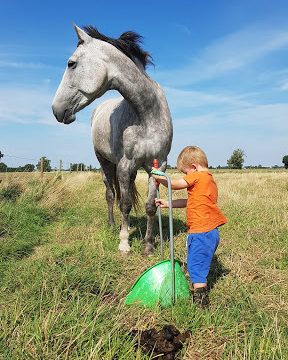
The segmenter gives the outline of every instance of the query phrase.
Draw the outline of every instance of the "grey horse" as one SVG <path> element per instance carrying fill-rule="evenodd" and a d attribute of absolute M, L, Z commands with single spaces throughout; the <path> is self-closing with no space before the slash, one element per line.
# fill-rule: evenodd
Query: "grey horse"
<path fill-rule="evenodd" d="M 163 91 L 159 85 L 149 77 L 145 71 L 146 65 L 152 61 L 150 55 L 139 46 L 141 36 L 131 31 L 125 32 L 117 39 L 107 37 L 91 26 L 87 26 L 82 29 L 74 25 L 79 41 L 76 49 L 69 59 L 61 82 L 55 95 L 52 106 L 53 112 L 58 121 L 65 124 L 71 124 L 75 119 L 75 113 L 79 111 L 111 89 L 118 90 L 122 97 L 105 101 L 96 108 L 92 116 L 92 136 L 95 153 L 102 169 L 103 179 L 106 186 L 106 198 L 108 206 L 108 220 L 111 225 L 115 224 L 114 220 L 113 207 L 116 195 L 119 201 L 122 217 L 119 250 L 123 252 L 131 251 L 128 241 L 129 233 L 129 214 L 133 205 L 137 202 L 137 192 L 134 182 L 139 168 L 143 168 L 150 174 L 154 158 L 158 159 L 160 171 L 165 171 L 167 164 L 167 156 L 171 147 L 173 129 L 169 108 Z M 154 249 L 153 228 L 156 209 L 154 202 L 156 191 L 154 180 L 149 177 L 148 188 L 148 198 L 146 203 L 147 227 L 144 241 L 146 254 L 152 253 Z"/>

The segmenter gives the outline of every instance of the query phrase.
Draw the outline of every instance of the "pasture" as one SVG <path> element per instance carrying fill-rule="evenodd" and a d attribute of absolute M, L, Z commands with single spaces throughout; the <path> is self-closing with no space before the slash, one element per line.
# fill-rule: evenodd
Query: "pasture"
<path fill-rule="evenodd" d="M 145 354 L 137 345 L 137 341 L 131 334 L 131 330 L 159 329 L 166 324 L 173 324 L 181 331 L 190 330 L 192 335 L 178 355 L 177 359 L 258 359 L 288 359 L 288 171 L 283 170 L 239 171 L 214 170 L 214 174 L 219 190 L 219 205 L 230 221 L 220 231 L 221 239 L 210 277 L 210 308 L 204 311 L 197 308 L 190 302 L 178 303 L 172 308 L 155 310 L 124 306 L 124 299 L 132 284 L 143 271 L 159 260 L 159 249 L 150 257 L 143 257 L 141 239 L 144 235 L 146 224 L 144 206 L 147 190 L 147 175 L 139 171 L 136 181 L 143 203 L 139 213 L 131 212 L 130 237 L 132 250 L 129 256 L 122 256 L 118 250 L 118 230 L 107 227 L 107 212 L 104 187 L 99 173 L 45 174 L 42 179 L 38 173 L 0 174 L 0 287 L 0 359 L 97 359 L 101 360 L 122 359 L 152 359 L 153 355 Z M 181 208 L 173 211 L 174 217 L 175 247 L 176 257 L 185 262 L 185 213 Z M 163 211 L 164 237 L 168 238 L 168 212 Z M 120 225 L 120 212 L 116 210 L 117 225 Z M 174 193 L 175 198 L 186 193 Z M 164 197 L 166 192 L 161 187 L 161 192 Z M 164 253 L 168 257 L 168 245 Z M 175 172 L 170 176 L 181 176 Z"/>

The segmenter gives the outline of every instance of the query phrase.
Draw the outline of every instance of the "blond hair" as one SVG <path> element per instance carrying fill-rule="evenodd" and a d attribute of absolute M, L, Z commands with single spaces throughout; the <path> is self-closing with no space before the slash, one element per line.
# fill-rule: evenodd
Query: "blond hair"
<path fill-rule="evenodd" d="M 207 167 L 208 169 L 208 161 L 206 155 L 203 150 L 196 146 L 186 146 L 180 153 L 177 159 L 177 167 L 179 171 L 184 172 L 184 169 L 189 168 L 191 168 L 193 164 L 198 164 L 202 166 L 203 167 Z"/>

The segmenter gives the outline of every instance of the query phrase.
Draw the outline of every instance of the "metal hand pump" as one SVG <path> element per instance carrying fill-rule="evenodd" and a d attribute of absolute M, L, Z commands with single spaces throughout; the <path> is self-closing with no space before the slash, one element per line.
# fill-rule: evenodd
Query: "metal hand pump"
<path fill-rule="evenodd" d="M 169 215 L 169 225 L 170 247 L 170 260 L 171 264 L 172 282 L 172 302 L 174 305 L 175 301 L 175 276 L 174 255 L 174 249 L 173 228 L 173 222 L 172 201 L 172 192 L 171 181 L 170 177 L 163 172 L 156 170 L 152 170 L 152 172 L 151 173 L 156 175 L 163 176 L 166 178 L 167 182 L 168 193 Z M 161 233 L 162 231 L 162 221 L 161 219 L 161 232 L 160 230 L 160 221 L 159 224 L 159 230 Z M 160 206 L 158 206 L 159 210 Z M 160 212 L 160 216 L 161 218 L 161 214 Z M 159 216 L 159 211 L 158 214 Z"/>

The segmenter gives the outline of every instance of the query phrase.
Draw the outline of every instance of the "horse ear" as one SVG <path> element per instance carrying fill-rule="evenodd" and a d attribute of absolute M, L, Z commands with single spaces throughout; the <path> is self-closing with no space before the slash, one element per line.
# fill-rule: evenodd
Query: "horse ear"
<path fill-rule="evenodd" d="M 90 41 L 91 39 L 91 38 L 87 33 L 77 26 L 78 25 L 73 24 L 75 30 L 80 43 L 85 42 L 86 42 L 86 43 Z"/>

